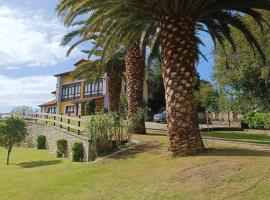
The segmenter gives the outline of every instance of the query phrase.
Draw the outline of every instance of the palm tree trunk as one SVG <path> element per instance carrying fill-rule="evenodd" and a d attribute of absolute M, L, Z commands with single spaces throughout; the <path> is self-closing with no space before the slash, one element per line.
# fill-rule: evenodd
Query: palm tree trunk
<path fill-rule="evenodd" d="M 128 100 L 128 117 L 131 118 L 139 110 L 137 109 L 143 108 L 144 110 L 143 91 L 144 86 L 145 70 L 145 61 L 144 56 L 140 51 L 139 44 L 140 43 L 136 42 L 130 46 L 126 55 L 125 59 L 127 78 Z M 131 132 L 133 133 L 140 134 L 145 134 L 146 132 L 145 127 L 144 116 L 143 119 L 132 128 Z"/>
<path fill-rule="evenodd" d="M 122 81 L 122 77 L 121 70 L 118 68 L 116 67 L 107 72 L 107 85 L 109 104 L 109 112 L 118 112 L 119 110 L 120 97 L 121 91 Z"/>
<path fill-rule="evenodd" d="M 179 19 L 164 15 L 161 20 L 162 34 L 162 43 L 163 59 L 162 70 L 163 72 L 167 111 L 168 119 L 168 128 L 170 143 L 170 150 L 174 155 L 181 156 L 194 154 L 203 150 L 204 146 L 199 128 L 195 103 L 195 76 L 196 68 L 195 70 L 196 51 L 195 24 L 190 19 L 182 17 Z"/>

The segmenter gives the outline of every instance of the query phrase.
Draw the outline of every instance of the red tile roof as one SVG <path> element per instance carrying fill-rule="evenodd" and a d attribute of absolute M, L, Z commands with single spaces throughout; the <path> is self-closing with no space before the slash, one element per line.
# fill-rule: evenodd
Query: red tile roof
<path fill-rule="evenodd" d="M 57 101 L 56 100 L 52 100 L 43 104 L 39 105 L 40 107 L 45 106 L 50 106 L 58 104 L 57 103 Z"/>

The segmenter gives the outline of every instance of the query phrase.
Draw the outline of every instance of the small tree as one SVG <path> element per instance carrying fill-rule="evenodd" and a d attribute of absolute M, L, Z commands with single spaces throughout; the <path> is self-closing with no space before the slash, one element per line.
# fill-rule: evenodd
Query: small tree
<path fill-rule="evenodd" d="M 25 122 L 21 119 L 17 117 L 10 117 L 6 119 L 5 120 L 5 121 L 0 124 L 0 146 L 4 147 L 8 152 L 7 156 L 7 160 L 6 164 L 9 165 L 9 160 L 10 154 L 14 145 L 17 144 L 21 143 L 25 138 L 27 134 L 27 131 Z"/>

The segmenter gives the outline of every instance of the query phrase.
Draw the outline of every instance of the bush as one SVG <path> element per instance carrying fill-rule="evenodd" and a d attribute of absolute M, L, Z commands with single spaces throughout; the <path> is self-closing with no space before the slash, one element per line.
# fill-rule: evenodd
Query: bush
<path fill-rule="evenodd" d="M 117 149 L 120 149 L 126 143 L 131 140 L 131 132 L 129 131 L 138 121 L 142 119 L 143 114 L 143 110 L 139 110 L 133 117 L 127 120 L 122 120 L 117 113 L 110 113 L 107 115 L 101 115 L 97 116 L 87 123 L 86 132 L 90 137 L 94 144 L 95 145 L 93 145 L 96 156 L 100 153 L 109 153 Z M 96 146 L 102 146 L 102 152 L 100 152 L 101 150 Z"/>
<path fill-rule="evenodd" d="M 56 141 L 57 145 L 57 157 L 64 157 L 66 156 L 68 147 L 67 140 L 63 139 L 58 140 Z"/>
<path fill-rule="evenodd" d="M 270 113 L 260 113 L 248 112 L 244 117 L 244 122 L 248 124 L 249 128 L 262 129 L 270 129 Z"/>
<path fill-rule="evenodd" d="M 78 141 L 74 143 L 73 142 L 72 149 L 72 161 L 77 162 L 81 162 L 83 161 L 84 153 L 83 143 L 79 141 Z"/>
<path fill-rule="evenodd" d="M 44 135 L 39 135 L 37 139 L 37 149 L 46 149 L 46 136 Z"/>

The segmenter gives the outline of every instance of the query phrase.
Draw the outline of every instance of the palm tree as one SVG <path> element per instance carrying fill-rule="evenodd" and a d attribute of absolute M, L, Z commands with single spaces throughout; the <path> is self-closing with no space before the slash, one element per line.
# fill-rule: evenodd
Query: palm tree
<path fill-rule="evenodd" d="M 96 15 L 92 16 L 92 25 L 98 27 L 101 20 L 103 32 L 106 37 L 105 44 L 108 45 L 114 34 L 121 33 L 121 37 L 119 41 L 123 40 L 132 44 L 138 40 L 138 35 L 142 34 L 142 27 L 150 27 L 153 25 L 158 25 L 162 54 L 162 70 L 164 81 L 168 119 L 168 128 L 170 143 L 170 151 L 175 155 L 188 155 L 203 151 L 204 147 L 198 124 L 195 103 L 195 65 L 199 53 L 198 46 L 201 42 L 198 36 L 198 31 L 203 31 L 209 33 L 215 43 L 219 43 L 224 47 L 224 39 L 228 40 L 234 50 L 236 48 L 236 44 L 231 34 L 231 29 L 234 28 L 240 31 L 254 49 L 258 51 L 264 61 L 265 57 L 257 41 L 248 27 L 242 20 L 243 15 L 249 15 L 262 27 L 263 20 L 261 14 L 255 9 L 261 9 L 270 10 L 270 4 L 269 0 L 181 0 L 92 0 L 88 0 L 82 5 L 77 4 L 78 7 L 83 7 L 88 10 L 96 11 Z M 147 38 L 152 40 L 153 33 Z M 82 8 L 81 13 L 86 12 Z M 72 18 L 72 14 L 68 17 Z"/>
<path fill-rule="evenodd" d="M 107 82 L 107 86 L 106 84 L 108 95 L 108 111 L 111 112 L 119 112 L 120 97 L 121 93 L 123 76 L 124 68 L 124 61 L 121 56 L 122 55 L 117 54 L 115 54 L 119 56 L 114 56 L 110 58 L 111 59 L 106 62 L 102 62 L 102 64 L 99 59 L 82 64 L 76 68 L 73 72 L 73 77 L 76 78 L 81 78 L 86 79 L 86 82 L 98 81 L 102 74 L 106 74 Z"/>
<path fill-rule="evenodd" d="M 62 46 L 68 45 L 74 38 L 79 37 L 80 39 L 71 46 L 66 54 L 69 55 L 72 51 L 72 50 L 80 44 L 87 42 L 91 40 L 94 45 L 93 49 L 88 50 L 81 51 L 89 55 L 89 59 L 91 56 L 95 56 L 97 58 L 93 61 L 89 61 L 80 65 L 74 70 L 73 75 L 74 79 L 81 78 L 86 79 L 87 82 L 91 82 L 94 81 L 98 82 L 100 78 L 103 74 L 106 74 L 107 82 L 108 101 L 109 103 L 108 112 L 118 112 L 119 110 L 120 97 L 121 93 L 124 68 L 125 64 L 124 61 L 124 57 L 125 51 L 119 48 L 118 50 L 112 53 L 104 59 L 102 61 L 100 58 L 103 54 L 102 47 L 95 44 L 94 40 L 96 40 L 99 36 L 97 33 L 93 34 L 92 33 L 85 35 L 85 28 L 86 30 L 85 24 L 80 27 L 65 35 L 62 41 Z"/>
<path fill-rule="evenodd" d="M 132 38 L 136 38 L 136 41 L 131 43 L 125 43 L 123 39 L 120 43 L 126 47 L 126 51 L 125 62 L 127 79 L 128 99 L 128 117 L 130 118 L 135 115 L 140 108 L 144 109 L 144 101 L 143 96 L 145 73 L 145 56 L 141 49 L 145 49 L 145 46 L 142 47 L 139 40 L 141 38 L 140 34 L 132 35 Z M 75 46 L 89 39 L 88 34 L 99 32 L 103 34 L 100 35 L 107 35 L 102 31 L 109 31 L 108 26 L 114 25 L 115 27 L 120 24 L 109 22 L 105 20 L 103 21 L 99 16 L 100 11 L 98 10 L 95 11 L 85 5 L 89 2 L 85 0 L 71 1 L 67 1 L 61 0 L 56 9 L 60 15 L 61 14 L 65 16 L 65 24 L 70 27 L 72 24 L 79 25 L 84 25 L 84 30 L 79 31 L 82 38 L 71 47 L 71 51 Z M 114 42 L 122 34 L 114 32 L 116 33 L 111 34 L 110 40 L 103 39 L 103 52 L 107 52 L 107 48 L 112 49 L 119 46 L 118 42 Z M 131 131 L 134 133 L 142 134 L 146 133 L 145 127 L 144 116 L 141 121 L 137 123 L 137 125 L 133 127 Z M 91 11 L 91 14 L 88 20 L 82 21 L 78 21 L 75 23 L 73 23 L 75 18 L 79 15 Z M 75 31 L 69 34 L 73 38 L 79 34 Z M 101 61 L 106 57 L 103 54 Z M 146 30 L 145 36 L 149 34 Z M 143 40 L 144 46 L 146 37 Z M 128 26 L 125 25 L 125 26 L 128 31 Z M 127 38 L 130 39 L 131 35 Z M 154 27 L 148 27 L 149 29 Z M 68 41 L 72 41 L 69 38 Z M 109 53 L 103 53 L 106 54 L 111 54 Z M 142 31 L 142 26 L 140 30 Z M 101 44 L 99 43 L 97 46 Z M 104 27 L 106 28 L 99 28 Z"/>

